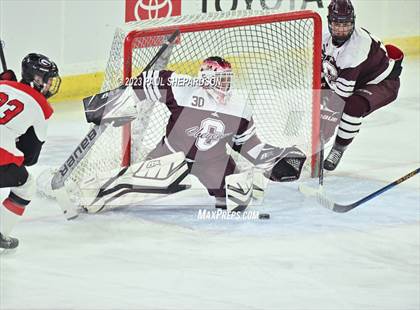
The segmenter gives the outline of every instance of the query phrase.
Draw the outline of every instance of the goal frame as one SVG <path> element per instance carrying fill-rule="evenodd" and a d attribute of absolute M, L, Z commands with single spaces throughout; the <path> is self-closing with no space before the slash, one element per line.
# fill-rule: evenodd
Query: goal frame
<path fill-rule="evenodd" d="M 218 29 L 264 24 L 272 22 L 283 22 L 306 19 L 312 19 L 314 24 L 313 31 L 313 48 L 312 107 L 312 135 L 311 176 L 316 177 L 319 173 L 319 168 L 317 164 L 319 160 L 318 152 L 320 145 L 320 100 L 321 78 L 321 60 L 322 56 L 321 52 L 322 38 L 322 20 L 319 14 L 310 10 L 280 13 L 268 15 L 254 16 L 236 18 L 223 21 L 209 21 L 193 23 L 188 25 L 179 25 L 159 27 L 142 30 L 134 30 L 128 33 L 124 40 L 123 55 L 123 81 L 132 77 L 132 66 L 133 46 L 134 40 L 141 37 L 154 36 L 161 36 L 170 34 L 178 28 L 181 33 L 195 32 Z M 123 130 L 122 145 L 122 166 L 129 166 L 131 163 L 131 124 L 124 126 Z"/>

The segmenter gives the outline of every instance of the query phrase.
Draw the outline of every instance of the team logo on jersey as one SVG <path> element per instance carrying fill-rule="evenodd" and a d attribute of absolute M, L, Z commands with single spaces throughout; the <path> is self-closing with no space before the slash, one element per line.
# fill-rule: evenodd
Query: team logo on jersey
<path fill-rule="evenodd" d="M 217 119 L 207 118 L 201 122 L 200 126 L 196 126 L 189 128 L 185 130 L 186 135 L 192 137 L 196 138 L 195 144 L 198 150 L 202 151 L 206 151 L 210 149 L 216 145 L 220 140 L 233 134 L 231 133 L 225 134 L 225 126 L 222 121 Z"/>
<path fill-rule="evenodd" d="M 328 84 L 337 82 L 336 81 L 338 76 L 338 70 L 335 64 L 335 60 L 330 56 L 326 56 L 323 61 L 322 66 L 324 77 Z"/>

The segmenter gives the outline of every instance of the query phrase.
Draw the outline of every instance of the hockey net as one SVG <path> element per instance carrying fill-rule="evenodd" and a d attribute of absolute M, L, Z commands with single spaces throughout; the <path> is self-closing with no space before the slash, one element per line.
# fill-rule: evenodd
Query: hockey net
<path fill-rule="evenodd" d="M 317 166 L 316 152 L 319 132 L 319 105 L 317 91 L 320 85 L 321 35 L 321 21 L 319 15 L 311 11 L 284 13 L 269 11 L 254 12 L 250 11 L 234 11 L 226 13 L 221 13 L 160 19 L 129 23 L 115 33 L 107 66 L 102 91 L 113 89 L 124 83 L 125 79 L 138 75 L 159 49 L 165 37 L 176 29 L 180 30 L 181 34 L 173 49 L 167 69 L 194 76 L 198 73 L 201 61 L 210 56 L 221 56 L 231 62 L 234 74 L 233 89 L 247 90 L 253 110 L 253 115 L 259 137 L 265 142 L 278 146 L 296 145 L 304 151 L 308 157 L 306 165 L 306 175 L 314 174 Z M 101 172 L 142 160 L 155 146 L 164 135 L 169 113 L 164 104 L 156 102 L 152 110 L 142 114 L 127 128 L 108 128 L 85 158 L 71 175 L 70 182 L 77 182 Z"/>

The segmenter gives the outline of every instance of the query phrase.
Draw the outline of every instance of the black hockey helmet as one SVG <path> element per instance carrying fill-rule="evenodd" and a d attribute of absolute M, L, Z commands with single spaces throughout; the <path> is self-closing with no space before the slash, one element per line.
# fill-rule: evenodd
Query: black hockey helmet
<path fill-rule="evenodd" d="M 47 57 L 41 54 L 33 53 L 29 53 L 22 61 L 22 78 L 21 82 L 29 85 L 41 93 L 47 98 L 48 98 L 54 95 L 58 92 L 61 82 L 61 78 L 60 78 L 57 65 Z"/>
<path fill-rule="evenodd" d="M 331 34 L 333 41 L 334 45 L 341 45 L 347 41 L 351 36 L 354 31 L 355 23 L 355 14 L 353 6 L 350 0 L 332 0 L 328 7 L 328 20 L 329 30 Z"/>

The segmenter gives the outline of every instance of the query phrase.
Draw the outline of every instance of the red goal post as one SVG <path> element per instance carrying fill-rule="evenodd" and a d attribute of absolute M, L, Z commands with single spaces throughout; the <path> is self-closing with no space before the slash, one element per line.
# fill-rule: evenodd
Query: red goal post
<path fill-rule="evenodd" d="M 310 11 L 296 11 L 298 12 L 278 13 L 270 14 L 259 16 L 247 16 L 225 20 L 197 21 L 187 24 L 179 24 L 160 26 L 130 31 L 125 38 L 124 43 L 124 58 L 123 67 L 124 80 L 133 76 L 133 62 L 135 57 L 133 53 L 136 48 L 136 42 L 142 38 L 162 38 L 167 35 L 172 33 L 175 29 L 179 29 L 181 33 L 181 37 L 191 33 L 200 33 L 218 30 L 222 30 L 245 27 L 249 27 L 255 25 L 269 25 L 275 23 L 295 23 L 302 20 L 311 20 L 313 25 L 311 35 L 313 39 L 312 58 L 312 105 L 311 156 L 311 173 L 314 177 L 318 172 L 318 164 L 317 151 L 319 147 L 320 113 L 320 105 L 321 61 L 322 23 L 320 16 L 316 12 Z M 129 165 L 132 159 L 131 126 L 126 126 L 124 130 L 122 142 L 123 144 L 123 149 L 122 166 Z M 242 38 L 248 40 L 253 40 L 252 34 Z M 152 45 L 158 45 L 155 41 Z"/>

